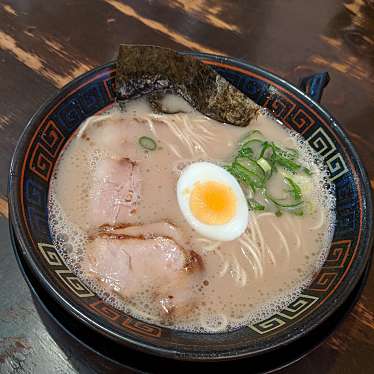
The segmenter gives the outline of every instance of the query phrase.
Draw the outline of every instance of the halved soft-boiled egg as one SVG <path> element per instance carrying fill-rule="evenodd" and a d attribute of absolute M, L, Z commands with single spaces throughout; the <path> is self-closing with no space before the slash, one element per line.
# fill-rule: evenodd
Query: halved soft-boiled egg
<path fill-rule="evenodd" d="M 184 169 L 177 183 L 177 195 L 178 203 L 182 213 L 189 224 L 199 233 L 208 238 L 221 241 L 228 241 L 233 240 L 240 236 L 246 229 L 248 224 L 248 209 L 247 202 L 242 189 L 236 179 L 228 172 L 224 168 L 208 162 L 197 162 L 190 165 Z"/>

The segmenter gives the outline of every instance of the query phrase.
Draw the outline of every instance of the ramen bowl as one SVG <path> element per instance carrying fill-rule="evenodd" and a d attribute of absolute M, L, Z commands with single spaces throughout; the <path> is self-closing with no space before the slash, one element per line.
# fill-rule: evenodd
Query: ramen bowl
<path fill-rule="evenodd" d="M 79 280 L 64 263 L 53 244 L 48 223 L 48 197 L 49 185 L 54 167 L 62 150 L 80 124 L 87 118 L 110 107 L 115 100 L 114 89 L 116 66 L 112 63 L 97 68 L 76 79 L 66 86 L 34 115 L 26 127 L 18 143 L 12 161 L 9 182 L 9 198 L 11 223 L 24 260 L 47 293 L 68 313 L 83 324 L 117 343 L 160 356 L 183 360 L 207 361 L 242 358 L 269 353 L 305 336 L 318 327 L 341 306 L 359 281 L 367 264 L 371 250 L 372 228 L 372 207 L 369 183 L 365 170 L 345 132 L 333 117 L 317 103 L 326 80 L 326 73 L 309 77 L 302 81 L 302 87 L 308 94 L 280 78 L 262 69 L 231 58 L 196 53 L 192 55 L 209 65 L 258 104 L 269 109 L 275 117 L 300 134 L 323 158 L 336 192 L 336 227 L 328 255 L 322 267 L 308 288 L 304 289 L 301 295 L 281 311 L 262 321 L 231 332 L 213 334 L 189 333 L 146 323 L 136 319 L 105 303 Z"/>

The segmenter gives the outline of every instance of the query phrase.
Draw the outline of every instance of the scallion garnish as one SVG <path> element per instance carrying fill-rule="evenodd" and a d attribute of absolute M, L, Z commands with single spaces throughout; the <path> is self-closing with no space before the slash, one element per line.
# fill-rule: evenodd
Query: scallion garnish
<path fill-rule="evenodd" d="M 312 174 L 312 173 L 308 168 L 304 167 L 303 168 L 302 170 L 306 175 L 311 176 Z"/>
<path fill-rule="evenodd" d="M 288 177 L 284 177 L 285 182 L 289 185 L 290 189 L 289 190 L 290 194 L 293 198 L 296 201 L 300 201 L 302 198 L 302 194 L 301 189 L 292 179 Z"/>
<path fill-rule="evenodd" d="M 295 181 L 291 176 L 301 173 L 309 176 L 312 174 L 310 170 L 302 165 L 299 161 L 299 153 L 296 149 L 288 148 L 283 148 L 273 142 L 268 142 L 260 131 L 254 130 L 247 135 L 241 142 L 237 155 L 232 163 L 225 168 L 245 187 L 249 188 L 252 191 L 251 196 L 248 200 L 249 209 L 255 211 L 272 210 L 278 217 L 285 211 L 298 215 L 303 215 L 304 200 L 301 187 Z M 278 167 L 287 171 L 282 173 L 284 182 L 289 188 L 285 190 L 286 194 L 285 198 L 276 198 L 269 192 L 267 184 L 271 177 L 278 172 Z"/>
<path fill-rule="evenodd" d="M 292 202 L 285 202 L 284 199 L 280 199 L 273 197 L 270 193 L 266 192 L 266 198 L 272 202 L 275 205 L 280 208 L 294 208 L 298 207 L 303 204 L 303 200 L 296 201 Z"/>
<path fill-rule="evenodd" d="M 266 175 L 270 175 L 272 170 L 272 167 L 270 163 L 264 158 L 259 158 L 261 159 L 257 160 L 257 164 L 262 168 L 265 174 Z"/>
<path fill-rule="evenodd" d="M 250 210 L 261 211 L 265 210 L 265 206 L 261 204 L 254 199 L 247 199 L 248 205 Z"/>
<path fill-rule="evenodd" d="M 145 149 L 149 151 L 153 151 L 156 150 L 157 146 L 155 141 L 151 138 L 146 136 L 141 136 L 138 141 L 141 146 Z"/>

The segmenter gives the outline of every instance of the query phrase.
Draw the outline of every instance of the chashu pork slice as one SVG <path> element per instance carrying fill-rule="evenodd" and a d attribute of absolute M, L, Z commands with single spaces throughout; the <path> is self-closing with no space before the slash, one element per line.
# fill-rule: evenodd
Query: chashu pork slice
<path fill-rule="evenodd" d="M 87 262 L 86 267 L 89 273 L 103 284 L 106 289 L 114 291 L 122 297 L 129 300 L 145 290 L 151 290 L 154 302 L 158 303 L 161 315 L 174 315 L 188 312 L 196 303 L 192 295 L 192 277 L 202 269 L 201 257 L 194 252 L 185 250 L 172 239 L 160 236 L 152 238 L 136 237 L 127 236 L 122 234 L 102 233 L 91 240 L 87 248 Z"/>
<path fill-rule="evenodd" d="M 103 225 L 115 225 L 122 222 L 127 222 L 129 217 L 135 213 L 137 205 L 140 199 L 141 185 L 140 170 L 136 163 L 126 158 L 120 160 L 108 158 L 97 162 L 94 174 L 94 182 L 90 197 L 88 213 L 88 220 L 91 227 L 95 227 Z"/>
<path fill-rule="evenodd" d="M 136 225 L 132 225 L 124 224 L 116 226 L 101 226 L 99 229 L 99 233 L 111 234 L 119 237 L 123 236 L 128 237 L 134 237 L 146 239 L 161 237 L 173 239 L 172 240 L 180 246 L 186 248 L 189 243 L 184 233 L 180 228 L 173 224 L 167 221 L 161 221 L 146 224 Z"/>

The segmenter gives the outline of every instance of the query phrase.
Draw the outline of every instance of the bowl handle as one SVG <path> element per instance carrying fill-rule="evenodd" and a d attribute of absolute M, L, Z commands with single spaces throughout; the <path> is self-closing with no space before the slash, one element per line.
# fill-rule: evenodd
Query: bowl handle
<path fill-rule="evenodd" d="M 330 81 L 330 77 L 328 72 L 320 72 L 322 73 L 317 73 L 300 79 L 299 84 L 298 82 L 298 87 L 302 90 L 315 101 L 319 103 L 322 96 L 323 90 Z"/>

